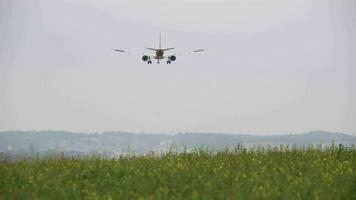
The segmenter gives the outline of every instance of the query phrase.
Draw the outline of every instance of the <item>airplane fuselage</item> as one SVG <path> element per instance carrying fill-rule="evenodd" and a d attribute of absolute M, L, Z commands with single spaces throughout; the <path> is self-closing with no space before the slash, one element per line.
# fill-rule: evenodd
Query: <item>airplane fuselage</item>
<path fill-rule="evenodd" d="M 156 51 L 155 55 L 156 54 L 154 58 L 158 60 L 160 59 L 164 59 L 164 51 L 160 49 L 156 50 Z"/>

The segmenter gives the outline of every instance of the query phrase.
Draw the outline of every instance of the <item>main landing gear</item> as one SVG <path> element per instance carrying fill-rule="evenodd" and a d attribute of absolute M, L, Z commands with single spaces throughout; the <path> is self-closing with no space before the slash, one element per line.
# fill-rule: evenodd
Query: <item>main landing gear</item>
<path fill-rule="evenodd" d="M 170 62 L 168 59 L 167 64 L 171 64 L 171 60 Z"/>

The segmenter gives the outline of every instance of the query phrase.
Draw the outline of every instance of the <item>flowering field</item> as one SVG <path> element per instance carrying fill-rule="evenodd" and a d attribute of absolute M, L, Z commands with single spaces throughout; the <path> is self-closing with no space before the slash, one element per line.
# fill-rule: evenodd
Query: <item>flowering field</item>
<path fill-rule="evenodd" d="M 12 162 L 8 160 L 0 161 L 0 199 L 139 199 L 356 199 L 356 148 L 333 147 L 325 150 L 315 149 L 295 149 L 287 148 L 250 150 L 240 149 L 222 151 L 215 153 L 200 149 L 189 153 L 167 153 L 163 155 L 129 156 L 110 160 L 97 158 L 69 159 L 38 159 Z"/>

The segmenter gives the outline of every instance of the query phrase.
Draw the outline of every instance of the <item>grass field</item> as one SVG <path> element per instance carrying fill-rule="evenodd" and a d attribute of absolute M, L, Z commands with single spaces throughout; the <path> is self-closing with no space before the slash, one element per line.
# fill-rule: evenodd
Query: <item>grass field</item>
<path fill-rule="evenodd" d="M 206 150 L 198 150 L 188 153 L 167 153 L 163 155 L 131 156 L 111 160 L 94 158 L 80 159 L 39 159 L 11 162 L 3 160 L 0 164 L 0 199 L 139 199 L 324 199 L 356 199 L 356 148 L 333 147 L 325 150 L 311 148 L 302 150 L 288 148 L 249 150 L 241 149 L 221 151 L 217 153 L 211 153 Z"/>

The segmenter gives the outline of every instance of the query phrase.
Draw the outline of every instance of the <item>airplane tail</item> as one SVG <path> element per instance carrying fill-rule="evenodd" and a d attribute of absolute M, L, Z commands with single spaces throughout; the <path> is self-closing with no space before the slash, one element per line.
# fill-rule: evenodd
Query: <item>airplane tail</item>
<path fill-rule="evenodd" d="M 159 34 L 159 49 L 161 49 L 161 31 Z"/>
<path fill-rule="evenodd" d="M 158 49 L 154 48 L 146 47 L 146 49 L 156 51 L 160 51 L 158 50 L 164 51 L 171 50 L 175 48 L 170 48 L 162 49 L 161 42 L 161 31 L 159 34 L 159 48 Z"/>

